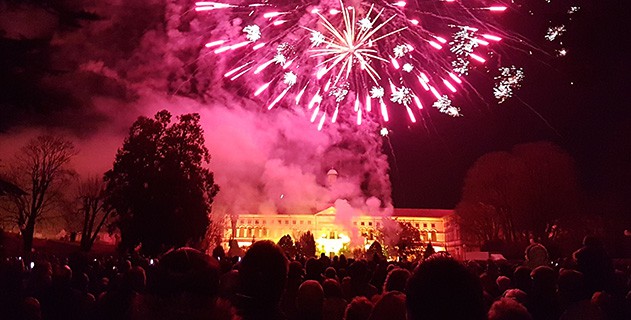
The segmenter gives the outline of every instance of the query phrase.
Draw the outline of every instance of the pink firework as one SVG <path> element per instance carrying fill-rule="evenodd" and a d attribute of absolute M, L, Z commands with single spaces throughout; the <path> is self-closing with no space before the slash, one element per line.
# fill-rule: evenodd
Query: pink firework
<path fill-rule="evenodd" d="M 241 33 L 237 36 L 209 39 L 206 48 L 213 54 L 231 54 L 235 63 L 223 76 L 229 81 L 240 81 L 252 90 L 252 96 L 266 101 L 267 110 L 282 105 L 306 108 L 311 121 L 321 129 L 326 122 L 337 122 L 342 116 L 359 124 L 370 114 L 378 114 L 382 122 L 389 122 L 389 109 L 404 108 L 411 122 L 415 122 L 425 103 L 431 105 L 439 112 L 455 117 L 460 116 L 460 108 L 452 106 L 449 98 L 472 86 L 465 80 L 469 71 L 486 63 L 495 52 L 494 48 L 505 42 L 519 40 L 503 31 L 495 19 L 509 9 L 511 1 L 462 1 L 450 0 L 382 1 L 341 0 L 303 1 L 235 1 L 197 2 L 195 10 L 201 13 L 219 10 L 223 17 L 234 20 Z"/>

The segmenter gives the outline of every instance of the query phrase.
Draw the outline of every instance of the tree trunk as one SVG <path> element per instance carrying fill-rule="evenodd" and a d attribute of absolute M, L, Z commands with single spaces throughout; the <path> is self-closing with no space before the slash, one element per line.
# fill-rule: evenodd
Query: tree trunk
<path fill-rule="evenodd" d="M 90 251 L 92 245 L 90 239 L 91 241 L 91 236 L 86 233 L 84 233 L 81 238 L 80 247 L 82 251 L 86 252 Z"/>
<path fill-rule="evenodd" d="M 33 245 L 34 227 L 34 223 L 32 223 L 30 219 L 23 230 L 21 230 L 22 237 L 23 243 L 23 250 L 24 254 L 29 255 L 30 255 Z"/>

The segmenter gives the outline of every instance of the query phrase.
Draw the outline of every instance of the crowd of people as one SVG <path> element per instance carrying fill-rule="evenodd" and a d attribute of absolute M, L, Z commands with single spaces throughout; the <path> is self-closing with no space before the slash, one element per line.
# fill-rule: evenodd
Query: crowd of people
<path fill-rule="evenodd" d="M 583 247 L 562 265 L 497 264 L 493 262 L 461 262 L 442 254 L 435 254 L 419 263 L 399 263 L 386 261 L 375 255 L 369 260 L 348 258 L 341 256 L 300 259 L 288 259 L 280 247 L 269 241 L 257 241 L 249 248 L 243 257 L 226 257 L 222 250 L 214 250 L 212 256 L 190 248 L 180 248 L 167 253 L 158 260 L 135 257 L 89 259 L 80 253 L 63 259 L 52 256 L 35 256 L 33 264 L 18 258 L 5 258 L 0 265 L 0 319 L 41 319 L 179 319 L 243 319 L 330 320 L 483 319 L 497 320 L 512 319 L 631 319 L 630 269 L 626 266 L 614 266 L 597 239 L 587 237 Z"/>

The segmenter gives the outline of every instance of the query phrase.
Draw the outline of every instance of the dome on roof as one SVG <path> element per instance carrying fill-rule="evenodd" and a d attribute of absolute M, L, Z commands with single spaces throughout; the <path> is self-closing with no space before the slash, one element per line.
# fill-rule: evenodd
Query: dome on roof
<path fill-rule="evenodd" d="M 336 175 L 337 177 L 338 173 L 335 169 L 331 168 L 327 173 L 327 175 Z"/>

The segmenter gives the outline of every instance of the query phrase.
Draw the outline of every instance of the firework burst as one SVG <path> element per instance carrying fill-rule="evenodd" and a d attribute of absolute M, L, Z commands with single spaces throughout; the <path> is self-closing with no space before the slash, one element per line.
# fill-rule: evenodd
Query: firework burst
<path fill-rule="evenodd" d="M 268 110 L 280 105 L 305 108 L 311 119 L 321 129 L 326 122 L 336 122 L 340 116 L 362 123 L 362 118 L 378 114 L 382 122 L 389 121 L 389 109 L 404 108 L 411 122 L 416 122 L 426 103 L 442 113 L 456 117 L 461 116 L 460 108 L 452 105 L 452 100 L 461 89 L 476 92 L 466 78 L 470 71 L 477 68 L 493 70 L 497 82 L 494 94 L 500 103 L 511 97 L 523 78 L 523 70 L 499 65 L 490 66 L 486 61 L 500 54 L 495 48 L 508 42 L 523 43 L 523 39 L 503 31 L 495 18 L 508 9 L 512 2 L 499 0 L 493 3 L 484 0 L 460 1 L 453 0 L 399 1 L 325 0 L 279 1 L 236 0 L 217 2 L 196 2 L 196 12 L 220 11 L 223 18 L 228 17 L 240 30 L 241 34 L 210 39 L 206 46 L 213 54 L 231 54 L 230 62 L 235 66 L 225 72 L 224 77 L 229 81 L 239 81 L 252 90 L 252 95 L 267 101 Z"/>

